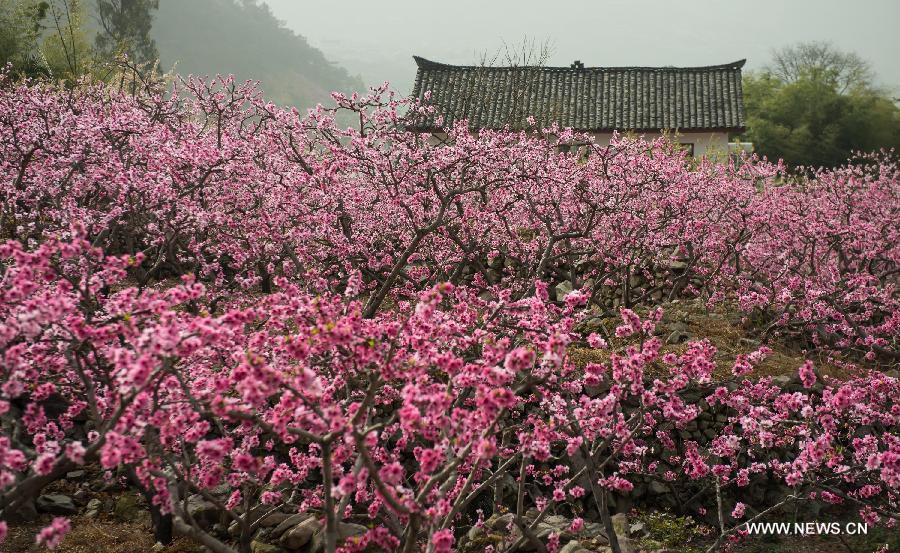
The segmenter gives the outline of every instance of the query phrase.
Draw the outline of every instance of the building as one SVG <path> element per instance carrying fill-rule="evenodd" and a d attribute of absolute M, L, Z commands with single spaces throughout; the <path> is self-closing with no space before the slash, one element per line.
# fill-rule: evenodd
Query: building
<path fill-rule="evenodd" d="M 614 131 L 634 133 L 652 139 L 665 132 L 696 156 L 728 152 L 728 135 L 744 131 L 744 110 L 741 73 L 745 60 L 721 65 L 701 67 L 587 67 L 577 61 L 568 67 L 525 66 L 519 67 L 465 66 L 443 64 L 413 56 L 418 67 L 413 92 L 414 97 L 424 101 L 426 92 L 430 91 L 429 103 L 436 107 L 435 115 L 414 121 L 412 128 L 442 136 L 437 116 L 441 116 L 443 126 L 466 118 L 472 131 L 509 127 L 513 129 L 528 128 L 527 118 L 532 115 L 540 127 L 547 127 L 554 123 L 592 134 L 599 144 L 607 144 Z"/>

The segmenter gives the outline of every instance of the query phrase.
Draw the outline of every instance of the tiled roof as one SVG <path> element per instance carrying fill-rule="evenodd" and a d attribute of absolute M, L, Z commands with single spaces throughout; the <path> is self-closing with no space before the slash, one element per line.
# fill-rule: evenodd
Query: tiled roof
<path fill-rule="evenodd" d="M 745 60 L 722 65 L 699 67 L 584 67 L 578 62 L 571 67 L 495 67 L 446 65 L 414 56 L 418 68 L 412 96 L 423 99 L 427 90 L 431 92 L 430 102 L 447 125 L 458 119 L 468 119 L 471 128 L 525 128 L 527 116 L 534 116 L 540 126 L 547 126 L 554 122 L 583 131 L 601 131 L 622 130 L 648 131 L 665 129 L 683 131 L 714 130 L 741 131 L 745 125 L 741 73 Z M 422 130 L 436 130 L 433 116 L 415 122 L 413 127 Z"/>

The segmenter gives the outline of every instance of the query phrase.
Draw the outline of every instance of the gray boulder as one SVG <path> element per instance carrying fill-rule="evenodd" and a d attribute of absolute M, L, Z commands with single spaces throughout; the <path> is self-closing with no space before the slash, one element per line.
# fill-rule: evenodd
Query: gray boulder
<path fill-rule="evenodd" d="M 639 553 L 640 548 L 636 540 L 626 537 L 620 537 L 618 541 L 622 553 Z"/>
<path fill-rule="evenodd" d="M 294 515 L 277 511 L 265 516 L 259 522 L 259 526 L 265 528 L 277 527 L 280 524 Z"/>
<path fill-rule="evenodd" d="M 34 500 L 28 499 L 23 502 L 15 511 L 5 515 L 10 522 L 33 522 L 38 519 L 38 513 L 35 502 Z"/>
<path fill-rule="evenodd" d="M 255 540 L 251 542 L 250 547 L 252 553 L 281 553 L 280 548 L 274 545 L 263 542 L 259 540 Z"/>
<path fill-rule="evenodd" d="M 571 540 L 564 546 L 560 549 L 560 553 L 587 553 L 590 551 L 584 547 L 576 540 Z"/>
<path fill-rule="evenodd" d="M 349 538 L 361 535 L 367 531 L 366 527 L 358 524 L 348 523 L 338 523 L 337 542 L 339 545 Z M 324 551 L 325 539 L 324 527 L 322 530 L 316 533 L 313 537 L 309 551 L 312 553 L 320 553 Z"/>
<path fill-rule="evenodd" d="M 677 328 L 670 333 L 666 341 L 667 344 L 671 345 L 675 345 L 680 344 L 690 339 L 690 335 L 685 327 L 685 329 Z M 676 325 L 685 326 L 681 323 L 676 323 Z"/>
<path fill-rule="evenodd" d="M 289 517 L 280 523 L 272 530 L 270 535 L 274 538 L 277 538 L 281 536 L 287 531 L 308 519 L 312 517 L 312 515 L 308 513 L 298 513 L 289 516 Z"/>
<path fill-rule="evenodd" d="M 512 525 L 514 525 L 515 515 L 512 513 L 507 513 L 501 516 L 493 515 L 485 522 L 486 526 L 493 530 L 501 531 L 505 531 Z"/>
<path fill-rule="evenodd" d="M 573 286 L 570 281 L 566 280 L 556 285 L 555 289 L 556 297 L 557 301 L 561 301 L 568 294 L 573 291 Z"/>
<path fill-rule="evenodd" d="M 630 525 L 629 530 L 629 536 L 635 536 L 641 538 L 645 538 L 649 536 L 649 532 L 643 522 L 638 521 Z"/>
<path fill-rule="evenodd" d="M 657 480 L 652 480 L 649 484 L 649 489 L 652 494 L 659 495 L 666 494 L 671 492 L 670 488 L 663 483 Z"/>
<path fill-rule="evenodd" d="M 130 494 L 126 494 L 117 498 L 112 509 L 114 514 L 117 519 L 127 522 L 135 521 L 138 517 L 141 510 L 141 507 L 136 497 Z"/>
<path fill-rule="evenodd" d="M 589 539 L 600 540 L 607 542 L 606 532 L 602 524 L 597 522 L 586 522 L 582 530 L 579 535 Z"/>
<path fill-rule="evenodd" d="M 102 508 L 102 502 L 98 499 L 95 498 L 88 501 L 85 512 L 85 517 L 90 519 L 95 518 L 99 515 L 99 513 Z"/>
<path fill-rule="evenodd" d="M 219 520 L 220 511 L 213 503 L 207 500 L 201 494 L 195 494 L 188 497 L 186 511 L 204 528 L 210 528 Z"/>
<path fill-rule="evenodd" d="M 611 517 L 613 529 L 618 537 L 628 537 L 629 535 L 630 527 L 628 522 L 627 517 L 624 513 L 617 513 Z"/>
<path fill-rule="evenodd" d="M 293 550 L 297 550 L 309 543 L 313 536 L 323 530 L 322 524 L 314 517 L 309 517 L 281 534 L 279 543 L 287 549 Z"/>
<path fill-rule="evenodd" d="M 66 495 L 60 494 L 45 494 L 38 497 L 36 501 L 36 507 L 39 512 L 47 513 L 57 515 L 72 515 L 77 514 L 78 510 L 72 498 Z"/>

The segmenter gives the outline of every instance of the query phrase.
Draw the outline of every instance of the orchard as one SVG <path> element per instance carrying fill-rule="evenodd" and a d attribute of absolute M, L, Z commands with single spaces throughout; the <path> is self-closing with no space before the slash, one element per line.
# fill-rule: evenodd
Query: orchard
<path fill-rule="evenodd" d="M 900 384 L 894 371 L 900 361 L 900 167 L 891 152 L 863 155 L 841 168 L 798 176 L 766 160 L 694 161 L 665 142 L 621 137 L 604 147 L 565 128 L 470 132 L 464 122 L 448 129 L 446 142 L 407 130 L 407 121 L 429 110 L 379 87 L 366 96 L 334 96 L 334 105 L 300 113 L 269 104 L 253 85 L 226 79 L 182 81 L 172 88 L 135 81 L 121 88 L 86 83 L 66 89 L 2 77 L 0 97 L 0 540 L 46 489 L 81 467 L 98 467 L 108 481 L 120 481 L 146 496 L 159 542 L 183 535 L 217 553 L 270 551 L 262 546 L 309 551 L 576 551 L 589 531 L 615 553 L 634 549 L 614 520 L 617 503 L 643 481 L 671 488 L 686 509 L 712 529 L 704 548 L 725 551 L 748 538 L 745 524 L 803 506 L 827 505 L 874 526 L 894 528 L 900 515 Z M 727 375 L 716 369 L 722 356 L 701 336 L 672 352 L 658 330 L 667 305 L 686 300 L 735 309 L 760 347 L 730 360 Z M 808 355 L 791 370 L 791 388 L 755 371 L 776 342 L 791 342 Z M 58 516 L 34 538 L 51 549 L 64 542 L 72 522 Z M 719 421 L 713 434 L 690 440 L 681 431 L 707 414 Z M 586 142 L 586 152 L 566 153 L 558 145 Z M 570 354 L 576 348 L 596 353 L 584 364 Z M 563 532 L 547 523 L 555 516 L 572 522 Z M 840 378 L 822 372 L 821 363 L 840 368 Z M 748 494 L 760 481 L 774 493 Z M 273 539 L 273 516 L 282 534 Z"/>

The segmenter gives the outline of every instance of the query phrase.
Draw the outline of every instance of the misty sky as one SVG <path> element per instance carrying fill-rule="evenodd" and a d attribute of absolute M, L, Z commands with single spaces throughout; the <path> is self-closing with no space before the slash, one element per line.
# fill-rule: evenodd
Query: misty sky
<path fill-rule="evenodd" d="M 521 44 L 526 36 L 539 42 L 548 41 L 554 49 L 549 65 L 568 65 L 577 58 L 589 66 L 653 65 L 710 65 L 748 58 L 747 69 L 759 68 L 768 63 L 772 49 L 800 41 L 827 40 L 870 61 L 882 84 L 900 90 L 900 0 L 655 0 L 379 0 L 265 0 L 277 16 L 328 56 L 371 85 L 388 79 L 400 92 L 409 92 L 416 72 L 412 54 L 454 64 L 475 64 L 482 54 L 496 52 L 505 44 Z"/>

